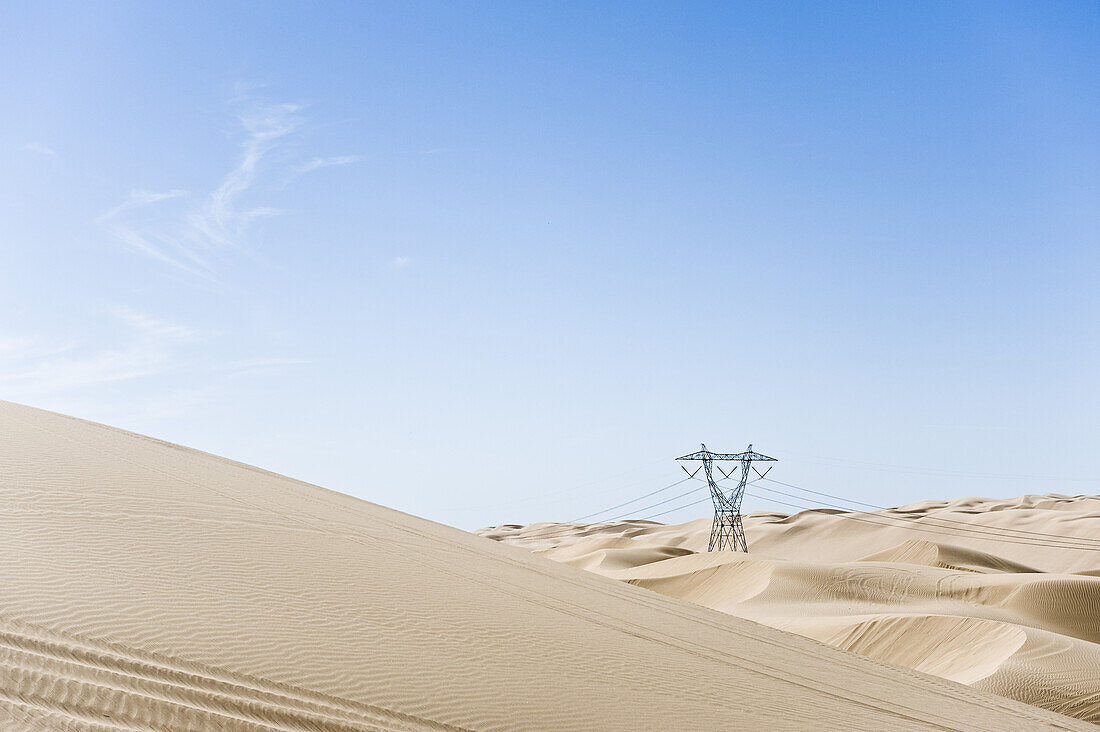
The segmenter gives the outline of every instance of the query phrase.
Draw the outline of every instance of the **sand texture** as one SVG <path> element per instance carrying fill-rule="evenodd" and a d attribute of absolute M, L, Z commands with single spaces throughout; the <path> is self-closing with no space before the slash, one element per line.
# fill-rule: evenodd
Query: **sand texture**
<path fill-rule="evenodd" d="M 1094 723 L 1100 723 L 1100 497 L 1032 495 L 1006 500 L 973 498 L 925 502 L 861 515 L 821 509 L 794 514 L 758 513 L 744 518 L 751 552 L 707 552 L 710 519 L 668 526 L 647 522 L 583 525 L 502 526 L 478 532 L 579 568 L 885 661 Z"/>
<path fill-rule="evenodd" d="M 983 690 L 1011 693 L 1012 663 L 1026 669 L 1049 662 L 1043 644 L 1074 642 L 1082 665 L 1092 662 L 1091 641 L 1066 635 L 1080 621 L 1068 604 L 1057 628 L 1043 629 L 998 618 L 949 616 L 983 643 L 982 660 L 993 674 L 976 683 L 983 670 L 959 670 L 964 684 L 832 648 L 826 644 L 667 595 L 679 581 L 690 599 L 731 611 L 751 600 L 720 601 L 721 588 L 743 585 L 722 575 L 745 573 L 759 598 L 787 584 L 769 603 L 794 605 L 800 571 L 856 578 L 851 567 L 864 567 L 878 585 L 878 568 L 910 567 L 912 602 L 924 602 L 923 582 L 952 577 L 958 597 L 1003 594 L 995 574 L 965 573 L 890 561 L 832 563 L 803 571 L 795 560 L 730 558 L 728 569 L 701 555 L 672 556 L 664 571 L 632 559 L 614 580 L 533 553 L 220 458 L 88 422 L 0 402 L 0 729 L 9 730 L 617 730 L 739 729 L 980 730 L 1090 729 L 1081 722 Z M 835 612 L 818 632 L 829 643 L 862 647 L 877 643 L 875 632 L 855 632 L 856 620 Z M 889 597 L 852 592 L 851 602 L 872 624 L 891 601 L 901 622 L 930 622 Z M 1044 614 L 1043 591 L 1003 612 Z M 1065 576 L 1036 575 L 1072 599 L 1078 591 Z M 708 572 L 716 578 L 690 593 L 691 575 Z"/>

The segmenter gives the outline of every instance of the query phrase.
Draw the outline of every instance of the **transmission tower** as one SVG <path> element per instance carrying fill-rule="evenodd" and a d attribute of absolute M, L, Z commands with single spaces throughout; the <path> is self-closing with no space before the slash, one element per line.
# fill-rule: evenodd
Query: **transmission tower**
<path fill-rule="evenodd" d="M 697 461 L 702 463 L 691 472 L 682 463 L 681 466 L 690 477 L 695 477 L 700 469 L 704 470 L 714 506 L 714 517 L 708 551 L 734 550 L 748 551 L 747 541 L 742 524 L 740 509 L 750 470 L 762 478 L 770 471 L 770 467 L 762 473 L 752 466 L 753 462 L 777 461 L 776 459 L 753 451 L 751 443 L 745 452 L 731 454 L 713 453 L 703 444 L 700 451 L 677 458 L 678 461 L 688 462 Z M 712 472 L 716 469 L 726 480 L 739 468 L 740 474 L 738 485 L 727 495 L 717 483 Z M 731 467 L 728 472 L 714 463 L 722 461 L 736 461 L 741 465 Z"/>

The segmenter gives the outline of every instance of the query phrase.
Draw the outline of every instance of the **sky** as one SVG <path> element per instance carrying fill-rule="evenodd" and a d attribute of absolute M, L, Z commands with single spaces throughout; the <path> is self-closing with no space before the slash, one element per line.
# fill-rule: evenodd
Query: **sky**
<path fill-rule="evenodd" d="M 1095 3 L 273 3 L 0 3 L 0 398 L 98 421 L 215 453 L 461 528 L 570 519 L 628 500 L 682 478 L 674 458 L 706 444 L 717 451 L 757 450 L 776 457 L 775 479 L 879 505 L 971 495 L 1100 493 L 1100 6 Z M 675 510 L 660 520 L 684 521 L 710 514 L 706 503 Z M 789 510 L 760 495 L 746 497 L 745 510 Z"/>

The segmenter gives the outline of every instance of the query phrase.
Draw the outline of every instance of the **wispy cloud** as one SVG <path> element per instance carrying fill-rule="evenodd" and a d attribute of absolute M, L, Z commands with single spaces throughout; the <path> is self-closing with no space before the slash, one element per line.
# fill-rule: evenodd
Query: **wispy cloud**
<path fill-rule="evenodd" d="M 207 279 L 213 279 L 213 272 L 208 262 L 198 254 L 197 248 L 189 245 L 190 238 L 187 231 L 169 231 L 165 224 L 166 219 L 170 221 L 173 214 L 141 218 L 137 213 L 148 213 L 148 209 L 163 202 L 181 198 L 188 195 L 186 191 L 180 190 L 161 192 L 133 190 L 125 201 L 97 217 L 94 221 L 118 240 L 135 251 L 194 275 Z"/>
<path fill-rule="evenodd" d="M 296 167 L 295 170 L 299 172 L 308 172 L 329 167 L 342 166 L 358 162 L 362 160 L 362 156 L 354 155 L 347 155 L 323 158 L 316 157 L 305 163 Z"/>
<path fill-rule="evenodd" d="M 306 365 L 313 362 L 308 359 L 271 357 L 258 357 L 227 362 L 218 369 L 230 373 L 241 374 L 290 366 Z"/>
<path fill-rule="evenodd" d="M 0 342 L 7 344 L 0 352 L 0 383 L 6 393 L 20 395 L 29 400 L 162 374 L 172 369 L 177 361 L 174 357 L 180 346 L 194 342 L 200 334 L 190 327 L 153 318 L 133 310 L 121 309 L 109 313 L 109 319 L 117 327 L 106 327 L 113 335 L 109 346 L 95 347 L 79 341 L 53 345 L 41 337 L 8 337 Z"/>
<path fill-rule="evenodd" d="M 47 358 L 70 351 L 75 346 L 70 342 L 57 342 L 49 344 L 44 343 L 40 337 L 20 335 L 0 334 L 0 364 L 16 362 L 20 360 L 27 360 Z"/>
<path fill-rule="evenodd" d="M 0 334 L 0 392 L 6 398 L 70 412 L 77 411 L 93 416 L 113 413 L 117 386 L 125 383 L 131 410 L 135 405 L 184 411 L 225 391 L 233 379 L 245 378 L 259 371 L 310 363 L 306 360 L 277 356 L 261 356 L 241 359 L 212 356 L 211 343 L 220 335 L 185 324 L 167 320 L 130 308 L 116 308 L 102 311 L 94 321 L 95 336 L 82 340 L 52 340 L 41 335 Z"/>
<path fill-rule="evenodd" d="M 185 190 L 174 190 L 162 193 L 144 190 L 131 190 L 128 199 L 119 205 L 109 210 L 95 219 L 96 223 L 102 223 L 129 209 L 135 208 L 187 195 Z"/>
<path fill-rule="evenodd" d="M 39 154 L 50 157 L 57 157 L 58 153 L 51 147 L 35 142 L 29 142 L 21 146 L 23 150 Z"/>
<path fill-rule="evenodd" d="M 139 253 L 199 277 L 217 279 L 217 261 L 227 252 L 246 249 L 246 232 L 256 220 L 286 213 L 280 208 L 255 202 L 271 175 L 269 159 L 280 160 L 270 155 L 302 127 L 301 105 L 289 103 L 275 104 L 260 102 L 248 96 L 250 87 L 231 100 L 235 115 L 243 134 L 239 157 L 213 190 L 203 195 L 193 195 L 179 189 L 160 192 L 136 189 L 126 200 L 96 218 L 96 222 L 116 239 Z M 288 168 L 300 172 L 357 162 L 360 156 L 337 156 L 313 159 Z M 179 198 L 176 206 L 167 202 Z"/>
<path fill-rule="evenodd" d="M 135 331 L 156 337 L 174 340 L 180 342 L 191 342 L 199 339 L 202 334 L 193 327 L 156 318 L 129 308 L 117 308 L 111 313 L 119 320 Z"/>
<path fill-rule="evenodd" d="M 402 268 L 408 266 L 411 262 L 410 258 L 406 256 L 397 256 L 391 263 L 393 267 L 398 268 Z"/>
<path fill-rule="evenodd" d="M 253 218 L 278 214 L 278 209 L 267 207 L 240 209 L 237 205 L 238 198 L 254 184 L 260 162 L 281 140 L 298 128 L 300 121 L 296 114 L 301 108 L 295 104 L 257 105 L 237 116 L 248 135 L 242 145 L 243 153 L 237 164 L 210 195 L 200 209 L 188 216 L 188 223 L 200 236 L 203 244 L 239 247 L 245 228 Z"/>

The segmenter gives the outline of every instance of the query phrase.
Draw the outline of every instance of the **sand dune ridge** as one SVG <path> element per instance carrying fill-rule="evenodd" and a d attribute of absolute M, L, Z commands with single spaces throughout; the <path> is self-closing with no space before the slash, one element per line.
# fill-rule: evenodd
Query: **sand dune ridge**
<path fill-rule="evenodd" d="M 483 529 L 482 534 L 573 566 L 814 639 L 829 645 L 990 691 L 1091 722 L 1100 723 L 1100 550 L 1100 497 L 1051 494 L 1005 499 L 964 498 L 946 501 L 925 501 L 862 515 L 875 520 L 851 521 L 841 510 L 817 509 L 796 514 L 758 513 L 745 517 L 752 553 L 706 552 L 709 519 L 673 526 L 637 521 L 589 525 L 502 526 Z M 904 522 L 883 520 L 889 515 L 905 515 Z M 1061 541 L 1043 542 L 1046 535 L 1062 537 Z"/>

